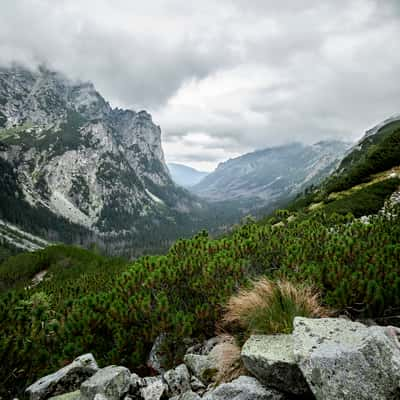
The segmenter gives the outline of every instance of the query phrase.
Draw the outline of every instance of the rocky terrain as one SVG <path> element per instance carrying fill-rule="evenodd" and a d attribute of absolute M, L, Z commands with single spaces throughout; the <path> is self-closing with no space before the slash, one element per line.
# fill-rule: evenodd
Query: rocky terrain
<path fill-rule="evenodd" d="M 216 170 L 191 189 L 199 195 L 211 200 L 216 201 L 238 199 L 236 200 L 251 199 L 261 206 L 278 200 L 287 199 L 303 190 L 308 186 L 317 183 L 334 171 L 349 145 L 338 141 L 325 141 L 310 146 L 297 143 L 262 150 L 247 154 L 220 164 Z"/>
<path fill-rule="evenodd" d="M 172 180 L 163 155 L 160 127 L 154 124 L 150 115 L 145 111 L 136 112 L 111 107 L 91 83 L 72 81 L 58 73 L 43 68 L 33 71 L 18 67 L 0 69 L 0 157 L 2 174 L 1 181 L 2 187 L 10 188 L 0 210 L 5 221 L 18 224 L 29 219 L 23 209 L 39 210 L 47 219 L 54 217 L 63 220 L 77 231 L 87 231 L 103 237 L 111 237 L 122 234 L 143 233 L 143 227 L 173 223 L 177 215 L 192 219 L 190 214 L 202 209 L 202 205 L 185 191 L 177 187 Z M 14 200 L 21 203 L 16 216 L 7 208 Z M 32 220 L 32 229 L 26 230 L 37 234 L 41 228 Z M 57 239 L 63 240 L 61 228 Z M 57 230 L 53 223 L 52 230 Z"/>
<path fill-rule="evenodd" d="M 218 382 L 216 378 L 221 372 L 227 338 L 218 337 L 188 348 L 181 364 L 167 371 L 163 367 L 163 359 L 159 340 L 155 342 L 148 364 L 152 367 L 156 375 L 142 378 L 121 366 L 110 366 L 99 368 L 92 354 L 85 354 L 60 370 L 39 380 L 27 388 L 26 392 L 31 400 L 51 399 L 56 400 L 157 400 L 164 399 L 187 400 L 286 400 L 292 399 L 345 400 L 394 400 L 400 397 L 400 349 L 398 337 L 400 332 L 397 327 L 367 326 L 361 323 L 339 318 L 327 318 L 315 319 L 295 317 L 293 334 L 251 336 L 243 346 L 240 357 L 245 369 L 241 375 L 232 379 Z"/>

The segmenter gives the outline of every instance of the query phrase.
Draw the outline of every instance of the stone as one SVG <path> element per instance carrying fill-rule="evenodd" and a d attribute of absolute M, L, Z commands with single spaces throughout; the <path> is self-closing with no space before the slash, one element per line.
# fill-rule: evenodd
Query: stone
<path fill-rule="evenodd" d="M 118 400 L 129 391 L 131 379 L 131 373 L 127 368 L 119 366 L 108 366 L 100 370 L 81 385 L 81 400 L 94 400 L 96 395 L 102 395 L 107 400 Z"/>
<path fill-rule="evenodd" d="M 195 392 L 205 391 L 206 387 L 199 379 L 194 376 L 192 376 L 190 380 L 191 389 Z"/>
<path fill-rule="evenodd" d="M 98 366 L 92 354 L 88 353 L 76 358 L 72 363 L 52 374 L 46 376 L 40 379 L 31 385 L 25 390 L 31 400 L 37 400 L 46 399 L 49 397 L 72 392 L 80 388 L 81 383 L 90 377 L 98 371 Z"/>
<path fill-rule="evenodd" d="M 167 339 L 166 334 L 162 333 L 155 340 L 151 349 L 147 363 L 148 367 L 160 374 L 164 373 L 166 369 L 167 359 L 165 352 L 165 343 Z"/>
<path fill-rule="evenodd" d="M 62 394 L 63 395 L 58 395 L 50 398 L 49 400 L 80 400 L 80 391 L 78 390 L 73 392 Z"/>
<path fill-rule="evenodd" d="M 308 385 L 299 368 L 296 362 L 293 351 L 293 340 L 292 335 L 285 335 L 254 335 L 249 338 L 244 345 L 241 352 L 241 357 L 247 370 L 259 380 L 264 385 L 275 388 L 281 391 L 290 393 L 296 395 L 302 395 L 310 392 Z"/>
<path fill-rule="evenodd" d="M 201 400 L 201 398 L 198 394 L 193 392 L 194 391 L 189 391 L 185 393 L 178 396 L 171 397 L 170 400 Z"/>
<path fill-rule="evenodd" d="M 179 395 L 188 391 L 191 390 L 190 379 L 190 375 L 188 369 L 185 364 L 181 364 L 174 369 L 170 370 L 165 373 L 163 377 L 168 386 L 168 390 L 167 393 L 170 397 Z"/>
<path fill-rule="evenodd" d="M 367 327 L 360 323 L 338 318 L 313 319 L 296 317 L 294 321 L 294 354 L 300 368 L 317 400 L 335 400 L 339 399 L 354 400 L 394 400 L 400 398 L 400 350 L 391 328 L 377 326 Z"/>
<path fill-rule="evenodd" d="M 217 370 L 211 361 L 208 356 L 204 355 L 190 354 L 186 354 L 184 358 L 184 362 L 194 376 L 196 376 L 201 382 L 206 383 L 211 382 L 214 377 L 218 371 Z"/>
<path fill-rule="evenodd" d="M 206 394 L 202 399 L 209 400 L 283 400 L 287 397 L 274 389 L 270 389 L 266 388 L 259 382 L 254 377 L 242 376 L 231 382 L 220 385 L 214 390 Z"/>
<path fill-rule="evenodd" d="M 166 384 L 162 381 L 162 377 L 152 381 L 148 381 L 149 383 L 144 387 L 140 389 L 140 395 L 143 400 L 159 400 L 163 397 L 166 392 L 168 388 Z"/>

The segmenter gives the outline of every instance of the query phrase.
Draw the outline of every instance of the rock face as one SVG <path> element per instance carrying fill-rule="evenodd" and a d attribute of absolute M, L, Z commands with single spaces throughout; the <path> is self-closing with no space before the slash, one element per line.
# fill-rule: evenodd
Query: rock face
<path fill-rule="evenodd" d="M 310 392 L 308 385 L 303 376 L 295 360 L 293 349 L 293 340 L 292 335 L 253 335 L 245 344 L 242 349 L 241 356 L 247 370 L 257 378 L 262 383 L 278 390 L 296 395 L 303 395 Z"/>
<path fill-rule="evenodd" d="M 154 124 L 150 115 L 144 111 L 136 112 L 131 110 L 113 109 L 96 90 L 91 83 L 74 82 L 59 74 L 41 67 L 37 72 L 13 66 L 13 68 L 0 68 L 0 183 L 3 188 L 13 186 L 8 194 L 47 215 L 60 218 L 98 235 L 114 236 L 116 231 L 134 232 L 150 221 L 162 222 L 166 217 L 174 218 L 175 214 L 184 214 L 201 206 L 189 194 L 174 185 L 165 162 L 162 148 L 160 127 Z M 10 182 L 3 182 L 6 170 L 10 172 L 7 176 Z M 52 230 L 57 232 L 55 223 Z"/>
<path fill-rule="evenodd" d="M 26 389 L 26 392 L 29 396 L 30 400 L 37 400 L 46 399 L 49 397 L 54 396 L 79 389 L 81 383 L 98 371 L 98 366 L 92 354 L 86 354 L 75 359 L 72 363 L 52 374 L 44 377 L 40 379 Z"/>
<path fill-rule="evenodd" d="M 237 379 L 229 383 L 220 385 L 214 390 L 203 397 L 206 400 L 284 400 L 286 397 L 273 389 L 268 389 L 263 386 L 254 378 L 245 376 L 242 376 Z"/>
<path fill-rule="evenodd" d="M 400 398 L 400 350 L 389 328 L 376 326 L 368 327 L 359 323 L 341 319 L 328 318 L 320 319 L 311 319 L 296 317 L 294 323 L 294 354 L 301 370 L 317 400 L 335 400 L 339 399 L 354 400 L 372 399 L 377 400 L 392 400 Z"/>
<path fill-rule="evenodd" d="M 131 380 L 131 373 L 126 367 L 108 366 L 100 370 L 89 379 L 82 383 L 80 390 L 81 390 L 81 400 L 94 400 L 96 396 L 100 395 L 104 396 L 104 400 L 119 400 L 123 395 L 129 391 Z"/>
<path fill-rule="evenodd" d="M 252 200 L 256 199 L 259 204 L 265 204 L 269 202 L 282 200 L 299 192 L 309 185 L 318 183 L 321 179 L 329 175 L 335 168 L 349 146 L 345 143 L 336 141 L 327 141 L 308 146 L 297 143 L 261 150 L 232 159 L 220 164 L 215 171 L 204 178 L 201 182 L 190 189 L 195 193 L 208 199 L 216 201 L 227 200 Z"/>

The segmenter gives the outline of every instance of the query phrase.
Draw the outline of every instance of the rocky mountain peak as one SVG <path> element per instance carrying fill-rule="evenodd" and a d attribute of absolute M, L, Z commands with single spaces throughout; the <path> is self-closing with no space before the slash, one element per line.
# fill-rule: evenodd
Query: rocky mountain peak
<path fill-rule="evenodd" d="M 0 69 L 0 141 L 4 145 L 0 157 L 8 162 L 17 175 L 16 179 L 26 201 L 35 206 L 47 207 L 52 213 L 96 232 L 105 232 L 117 230 L 135 230 L 139 220 L 149 218 L 154 221 L 179 208 L 185 203 L 185 209 L 190 209 L 191 199 L 188 194 L 178 193 L 179 189 L 172 182 L 164 157 L 161 141 L 161 128 L 153 123 L 151 115 L 143 110 L 138 112 L 117 108 L 113 109 L 90 82 L 75 82 L 58 73 L 42 67 L 34 71 L 17 66 Z"/>

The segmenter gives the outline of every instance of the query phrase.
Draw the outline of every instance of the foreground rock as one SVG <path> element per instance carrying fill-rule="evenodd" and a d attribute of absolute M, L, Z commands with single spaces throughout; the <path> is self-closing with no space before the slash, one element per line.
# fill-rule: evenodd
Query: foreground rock
<path fill-rule="evenodd" d="M 259 380 L 264 385 L 275 388 L 282 391 L 297 395 L 303 395 L 310 392 L 308 385 L 302 374 L 295 360 L 293 349 L 293 340 L 292 335 L 253 335 L 245 344 L 242 349 L 241 356 L 247 370 Z"/>
<path fill-rule="evenodd" d="M 118 400 L 129 391 L 131 379 L 131 374 L 128 368 L 116 366 L 109 366 L 100 370 L 89 379 L 82 384 L 80 389 L 81 391 L 81 400 L 94 400 L 97 394 L 104 397 L 104 400 Z"/>
<path fill-rule="evenodd" d="M 229 383 L 220 385 L 214 390 L 205 395 L 202 399 L 209 400 L 284 400 L 286 396 L 272 389 L 268 389 L 259 383 L 254 377 L 242 376 L 237 379 Z"/>
<path fill-rule="evenodd" d="M 75 359 L 72 363 L 52 374 L 44 377 L 40 379 L 26 389 L 26 392 L 29 396 L 30 400 L 39 400 L 78 390 L 82 382 L 97 372 L 99 368 L 92 354 L 85 354 Z"/>
<path fill-rule="evenodd" d="M 163 377 L 168 386 L 167 394 L 171 397 L 176 396 L 182 394 L 191 390 L 191 378 L 188 369 L 184 363 L 174 369 L 170 370 L 165 373 Z"/>
<path fill-rule="evenodd" d="M 394 400 L 400 398 L 400 350 L 393 336 L 389 327 L 367 327 L 359 323 L 341 319 L 328 318 L 320 319 L 312 319 L 296 317 L 294 321 L 294 354 L 300 368 L 316 398 L 320 400 L 337 400 L 341 399 L 352 400 Z"/>

